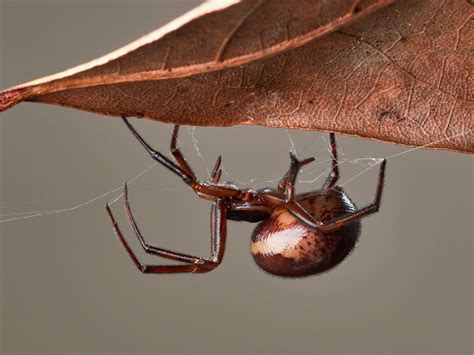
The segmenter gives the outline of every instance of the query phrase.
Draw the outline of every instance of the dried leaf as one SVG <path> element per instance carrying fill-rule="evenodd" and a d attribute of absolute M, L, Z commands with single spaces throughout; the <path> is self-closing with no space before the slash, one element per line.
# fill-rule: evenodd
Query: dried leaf
<path fill-rule="evenodd" d="M 49 94 L 68 89 L 93 87 L 91 86 L 178 78 L 232 67 L 270 56 L 306 43 L 392 2 L 394 0 L 372 0 L 362 1 L 332 0 L 328 1 L 300 0 L 278 0 L 274 1 L 256 0 L 216 0 L 207 2 L 161 28 L 118 50 L 96 60 L 66 71 L 15 87 L 0 93 L 0 112 L 21 101 L 29 101 L 41 94 Z M 86 102 L 77 105 L 86 110 L 88 98 L 77 98 Z M 128 108 L 125 113 L 136 111 Z M 133 101 L 127 105 L 133 106 Z"/>
<path fill-rule="evenodd" d="M 4 108 L 23 100 L 57 104 L 110 115 L 123 114 L 182 124 L 222 126 L 240 124 L 249 124 L 329 131 L 415 146 L 425 146 L 474 153 L 473 113 L 474 8 L 469 0 L 402 0 L 345 28 L 340 26 L 377 8 L 387 5 L 388 1 L 243 1 L 233 5 L 233 1 L 212 1 L 158 33 L 152 43 L 145 45 L 142 39 L 132 52 L 129 47 L 74 70 L 4 91 L 0 96 Z M 215 11 L 216 3 L 225 9 Z"/>

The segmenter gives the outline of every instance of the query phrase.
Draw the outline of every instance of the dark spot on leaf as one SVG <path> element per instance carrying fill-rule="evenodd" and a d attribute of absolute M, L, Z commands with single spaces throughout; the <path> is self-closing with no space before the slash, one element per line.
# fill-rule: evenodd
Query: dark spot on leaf
<path fill-rule="evenodd" d="M 353 13 L 354 11 L 354 15 L 355 14 L 359 13 L 362 9 L 360 6 L 356 6 L 354 9 Z"/>
<path fill-rule="evenodd" d="M 406 118 L 401 116 L 401 115 L 398 110 L 397 110 L 393 108 L 381 108 L 377 113 L 377 119 L 379 122 L 388 120 L 397 123 L 404 121 Z"/>
<path fill-rule="evenodd" d="M 309 105 L 310 104 L 313 104 L 315 102 L 312 100 L 308 100 Z"/>

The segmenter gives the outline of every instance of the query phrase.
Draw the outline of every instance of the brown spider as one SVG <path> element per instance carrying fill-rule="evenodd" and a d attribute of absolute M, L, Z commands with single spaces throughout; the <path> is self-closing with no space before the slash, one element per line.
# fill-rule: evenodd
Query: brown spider
<path fill-rule="evenodd" d="M 211 212 L 211 256 L 207 259 L 184 254 L 148 245 L 141 234 L 130 208 L 126 183 L 124 190 L 124 205 L 130 222 L 139 241 L 146 253 L 186 263 L 182 265 L 144 265 L 137 258 L 124 238 L 107 203 L 106 207 L 117 235 L 132 260 L 142 273 L 160 273 L 209 272 L 218 266 L 223 258 L 226 239 L 226 220 L 254 222 L 261 222 L 252 233 L 251 251 L 257 264 L 266 271 L 275 275 L 289 277 L 309 276 L 323 272 L 340 263 L 352 250 L 360 233 L 360 219 L 379 210 L 384 180 L 386 162 L 384 158 L 379 171 L 379 181 L 374 202 L 359 210 L 340 187 L 335 185 L 339 177 L 335 136 L 331 132 L 330 139 L 332 154 L 332 170 L 321 190 L 295 195 L 294 186 L 298 173 L 302 166 L 312 162 L 314 157 L 300 161 L 290 152 L 291 164 L 289 170 L 281 180 L 276 190 L 268 188 L 260 190 L 240 189 L 231 184 L 219 184 L 221 156 L 218 158 L 209 182 L 199 181 L 176 146 L 179 126 L 174 127 L 170 149 L 175 159 L 176 163 L 150 147 L 137 132 L 123 115 L 122 120 L 154 159 L 176 174 L 201 197 L 213 201 Z"/>

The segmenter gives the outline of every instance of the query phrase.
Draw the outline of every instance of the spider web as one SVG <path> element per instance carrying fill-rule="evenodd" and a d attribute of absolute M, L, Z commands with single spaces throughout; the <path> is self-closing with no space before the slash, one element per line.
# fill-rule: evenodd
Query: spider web
<path fill-rule="evenodd" d="M 0 224 L 34 218 L 44 217 L 50 215 L 76 211 L 94 204 L 107 201 L 112 205 L 123 197 L 123 184 L 95 195 L 83 201 L 72 202 L 65 207 L 41 210 L 33 210 L 11 213 L 0 213 Z M 311 185 L 313 190 L 315 183 L 324 181 L 331 171 L 331 148 L 327 136 L 321 136 L 320 141 L 324 147 L 324 151 L 317 151 L 322 158 L 303 168 L 304 172 L 299 174 L 298 184 Z M 347 158 L 338 146 L 338 166 L 351 166 L 356 168 L 356 172 L 337 183 L 341 188 L 368 173 L 376 167 L 383 161 L 382 157 Z M 286 170 L 281 171 L 279 175 L 268 178 L 243 178 L 222 166 L 222 180 L 228 180 L 242 187 L 248 187 L 257 182 L 273 187 L 282 177 Z M 201 162 L 207 172 L 209 178 L 214 162 L 207 158 L 200 147 L 196 127 L 190 127 L 184 130 L 188 135 L 195 154 Z M 314 156 L 315 149 L 314 145 L 308 146 L 302 146 L 296 144 L 291 131 L 286 130 L 289 150 L 301 159 L 310 156 Z M 442 141 L 466 135 L 474 131 L 474 130 L 455 135 L 421 146 L 407 149 L 385 157 L 387 161 L 435 144 Z M 129 186 L 135 184 L 143 177 L 160 164 L 155 162 L 130 177 L 127 181 Z M 13 205 L 0 207 L 0 212 L 26 205 L 35 201 L 28 201 Z M 141 190 L 160 189 L 172 187 L 177 185 L 161 185 L 150 188 L 144 188 Z M 309 149 L 312 153 L 306 154 Z M 182 142 L 178 140 L 180 147 Z M 205 176 L 200 180 L 206 180 Z M 197 165 L 195 161 L 193 165 Z"/>

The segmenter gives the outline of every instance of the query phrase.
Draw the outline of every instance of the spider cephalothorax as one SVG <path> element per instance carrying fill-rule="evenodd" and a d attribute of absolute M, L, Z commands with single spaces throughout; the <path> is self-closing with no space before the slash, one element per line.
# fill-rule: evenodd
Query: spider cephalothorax
<path fill-rule="evenodd" d="M 379 173 L 379 182 L 374 202 L 363 208 L 358 210 L 342 189 L 335 185 L 339 177 L 335 136 L 331 132 L 330 137 L 332 156 L 332 170 L 321 190 L 295 195 L 294 188 L 299 169 L 315 159 L 311 158 L 300 161 L 290 152 L 291 163 L 290 168 L 279 183 L 277 189 L 264 189 L 260 190 L 240 189 L 232 184 L 219 184 L 221 159 L 219 156 L 209 182 L 199 181 L 189 166 L 176 145 L 179 126 L 175 126 L 171 142 L 171 152 L 177 162 L 172 161 L 150 147 L 123 116 L 122 118 L 126 125 L 154 159 L 176 174 L 201 197 L 213 201 L 211 212 L 211 258 L 202 258 L 179 253 L 148 245 L 141 234 L 132 213 L 128 200 L 128 192 L 126 184 L 124 195 L 125 208 L 135 233 L 145 252 L 185 263 L 180 265 L 143 265 L 137 258 L 124 238 L 108 205 L 106 207 L 114 226 L 115 232 L 138 269 L 145 273 L 207 272 L 212 270 L 220 264 L 223 258 L 226 238 L 226 220 L 260 222 L 252 234 L 251 251 L 257 264 L 266 271 L 279 276 L 297 277 L 317 274 L 326 271 L 341 262 L 352 250 L 360 233 L 360 218 L 378 211 L 380 204 L 384 180 L 386 161 L 382 162 Z"/>

